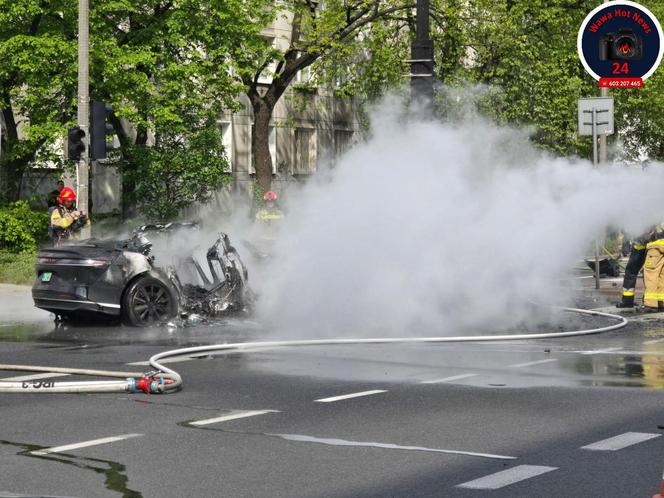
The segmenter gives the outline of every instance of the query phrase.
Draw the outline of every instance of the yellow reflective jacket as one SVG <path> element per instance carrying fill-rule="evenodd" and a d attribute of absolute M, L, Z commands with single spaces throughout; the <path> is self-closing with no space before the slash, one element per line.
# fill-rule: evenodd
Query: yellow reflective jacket
<path fill-rule="evenodd" d="M 67 230 L 72 225 L 77 218 L 75 217 L 73 213 L 59 206 L 55 206 L 57 207 L 52 208 L 50 218 L 50 225 L 52 229 Z"/>
<path fill-rule="evenodd" d="M 256 213 L 256 220 L 268 222 L 274 220 L 279 220 L 284 217 L 283 213 L 277 208 L 273 209 L 263 208 Z"/>

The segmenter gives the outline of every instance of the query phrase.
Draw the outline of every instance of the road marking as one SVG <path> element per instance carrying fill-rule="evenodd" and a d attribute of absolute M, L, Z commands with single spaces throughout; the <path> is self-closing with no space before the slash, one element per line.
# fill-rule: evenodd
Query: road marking
<path fill-rule="evenodd" d="M 331 402 L 348 399 L 376 394 L 387 392 L 386 390 L 369 390 L 371 391 L 366 391 L 354 393 L 332 397 L 319 399 L 315 400 L 315 402 Z"/>
<path fill-rule="evenodd" d="M 479 374 L 473 373 L 463 374 L 448 377 L 439 379 L 428 380 L 420 381 L 421 384 L 430 384 L 450 382 L 476 376 Z"/>
<path fill-rule="evenodd" d="M 596 451 L 615 451 L 662 436 L 660 434 L 632 432 L 628 432 L 617 436 L 603 440 L 581 447 L 581 449 Z"/>
<path fill-rule="evenodd" d="M 534 477 L 556 470 L 556 467 L 525 465 L 518 466 L 457 485 L 458 488 L 477 489 L 489 489 L 493 490 L 502 488 L 509 485 Z"/>
<path fill-rule="evenodd" d="M 260 415 L 268 413 L 279 413 L 279 410 L 250 410 L 246 411 L 235 411 L 223 416 L 213 418 L 194 421 L 187 423 L 190 425 L 196 426 L 200 426 L 223 422 L 233 420 L 249 417 Z"/>
<path fill-rule="evenodd" d="M 84 442 L 48 448 L 40 450 L 31 451 L 30 454 L 37 455 L 44 455 L 52 453 L 60 453 L 76 449 L 93 446 L 104 444 L 141 436 L 143 434 L 127 434 L 123 435 L 92 440 Z"/>
<path fill-rule="evenodd" d="M 643 344 L 654 344 L 662 342 L 664 342 L 664 338 L 659 338 L 661 339 L 657 339 L 645 341 L 644 340 Z"/>
<path fill-rule="evenodd" d="M 554 362 L 558 361 L 558 359 L 552 358 L 548 359 L 546 359 L 516 364 L 510 365 L 507 367 L 512 368 L 519 368 L 532 366 L 537 365 Z"/>
<path fill-rule="evenodd" d="M 27 381 L 43 379 L 61 377 L 68 376 L 71 374 L 61 373 L 41 373 L 43 374 L 38 374 L 18 376 L 13 377 L 1 378 L 0 381 Z"/>
<path fill-rule="evenodd" d="M 371 447 L 385 449 L 389 449 L 430 452 L 462 455 L 492 459 L 511 460 L 516 459 L 516 457 L 502 455 L 455 450 L 450 450 L 412 446 L 402 446 L 389 443 L 363 442 L 351 441 L 333 438 L 319 438 L 305 435 L 285 434 L 267 434 L 267 435 L 281 438 L 290 441 L 316 443 L 337 446 L 350 446 Z"/>
<path fill-rule="evenodd" d="M 615 347 L 613 348 L 609 348 L 597 350 L 585 351 L 580 352 L 580 354 L 585 355 L 593 355 L 607 353 L 623 350 L 625 348 L 619 347 Z"/>

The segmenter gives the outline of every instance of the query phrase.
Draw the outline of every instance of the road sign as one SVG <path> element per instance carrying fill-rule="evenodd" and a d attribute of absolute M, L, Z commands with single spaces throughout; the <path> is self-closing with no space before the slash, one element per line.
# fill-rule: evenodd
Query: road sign
<path fill-rule="evenodd" d="M 614 133 L 614 99 L 611 97 L 596 97 L 594 98 L 583 98 L 578 100 L 578 130 L 580 135 L 609 135 Z"/>
<path fill-rule="evenodd" d="M 656 17 L 646 8 L 634 2 L 618 0 L 602 4 L 589 13 L 580 27 L 577 39 L 578 54 L 585 69 L 594 78 L 599 81 L 600 87 L 611 88 L 640 88 L 644 81 L 655 72 L 664 54 L 664 37 L 661 26 Z"/>

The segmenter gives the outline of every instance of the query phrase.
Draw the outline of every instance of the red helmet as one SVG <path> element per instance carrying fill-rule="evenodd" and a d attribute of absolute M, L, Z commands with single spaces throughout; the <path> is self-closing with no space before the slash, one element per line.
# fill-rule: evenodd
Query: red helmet
<path fill-rule="evenodd" d="M 76 195 L 74 191 L 74 190 L 69 187 L 64 187 L 60 192 L 60 194 L 57 199 L 57 200 L 59 204 L 63 204 L 64 201 L 68 200 L 75 201 L 76 199 Z"/>
<path fill-rule="evenodd" d="M 267 202 L 268 201 L 275 201 L 277 200 L 277 196 L 275 192 L 273 191 L 266 191 L 263 197 L 263 201 Z"/>

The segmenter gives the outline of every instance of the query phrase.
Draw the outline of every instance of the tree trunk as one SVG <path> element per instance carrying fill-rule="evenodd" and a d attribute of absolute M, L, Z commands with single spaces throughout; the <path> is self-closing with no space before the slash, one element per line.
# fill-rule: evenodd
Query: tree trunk
<path fill-rule="evenodd" d="M 271 189 L 272 175 L 272 161 L 269 148 L 269 123 L 275 106 L 256 95 L 251 98 L 254 116 L 252 131 L 251 143 L 253 164 L 256 172 L 256 179 L 259 187 L 264 191 L 268 191 Z"/>
<path fill-rule="evenodd" d="M 2 197 L 8 201 L 15 201 L 19 199 L 21 181 L 25 170 L 33 154 L 24 155 L 20 157 L 15 157 L 12 150 L 19 143 L 17 127 L 9 96 L 5 93 L 2 104 L 3 108 L 2 111 L 5 124 L 5 132 L 2 138 L 2 147 L 0 165 L 0 185 L 2 189 Z"/>

